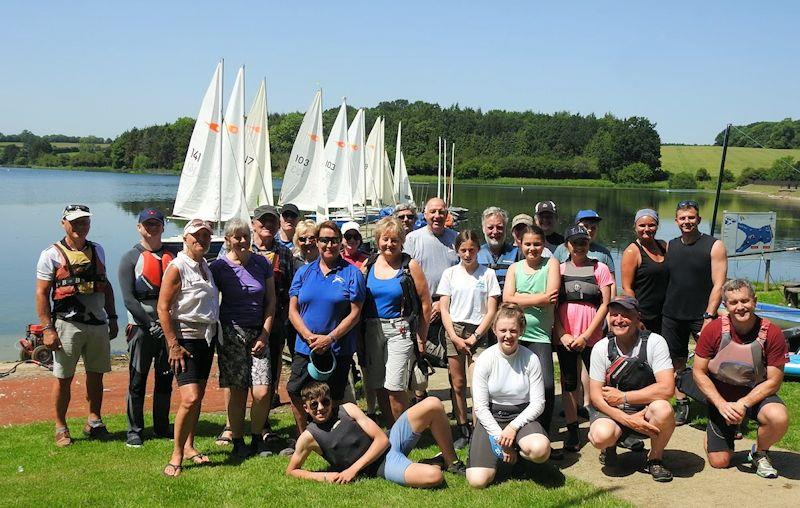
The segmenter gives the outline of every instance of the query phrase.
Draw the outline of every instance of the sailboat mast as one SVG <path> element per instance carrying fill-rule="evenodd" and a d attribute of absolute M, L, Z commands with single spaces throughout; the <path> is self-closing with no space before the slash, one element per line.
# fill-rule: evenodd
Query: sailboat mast
<path fill-rule="evenodd" d="M 450 184 L 450 190 L 449 194 L 450 200 L 450 206 L 454 205 L 453 204 L 454 177 L 454 160 L 455 144 L 454 141 L 451 145 L 451 161 Z"/>
<path fill-rule="evenodd" d="M 441 172 L 442 166 L 441 168 L 442 158 L 442 140 L 440 135 L 438 141 L 438 156 L 437 179 L 437 192 L 436 196 L 441 198 L 441 180 L 442 176 Z"/>
<path fill-rule="evenodd" d="M 448 204 L 448 192 L 447 169 L 447 140 L 443 138 L 443 197 L 442 197 L 446 207 Z"/>
<path fill-rule="evenodd" d="M 224 95 L 223 91 L 224 83 L 224 57 L 221 61 L 221 70 L 219 80 L 219 96 L 218 100 L 219 106 L 220 132 L 219 138 L 218 163 L 218 171 L 219 175 L 218 184 L 218 196 L 217 219 L 217 226 L 218 234 L 221 234 L 221 230 L 222 194 L 222 177 L 223 155 L 223 139 L 225 126 L 223 108 L 223 99 Z"/>

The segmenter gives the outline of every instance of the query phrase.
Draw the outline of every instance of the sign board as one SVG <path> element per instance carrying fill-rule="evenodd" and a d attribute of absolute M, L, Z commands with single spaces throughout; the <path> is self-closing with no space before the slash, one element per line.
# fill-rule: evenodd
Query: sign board
<path fill-rule="evenodd" d="M 776 212 L 731 212 L 725 211 L 723 215 L 722 240 L 726 248 L 727 254 L 731 256 L 746 254 L 770 253 L 774 248 L 776 225 Z"/>

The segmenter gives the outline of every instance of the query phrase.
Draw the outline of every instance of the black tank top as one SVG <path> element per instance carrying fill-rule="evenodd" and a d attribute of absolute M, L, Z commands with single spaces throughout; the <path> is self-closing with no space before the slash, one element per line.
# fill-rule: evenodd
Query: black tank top
<path fill-rule="evenodd" d="M 669 278 L 666 260 L 658 263 L 652 259 L 638 242 L 634 242 L 641 254 L 641 262 L 636 270 L 633 285 L 633 289 L 640 306 L 642 318 L 646 320 L 651 320 L 661 316 Z M 661 244 L 656 242 L 659 251 L 664 254 Z"/>
<path fill-rule="evenodd" d="M 308 424 L 307 429 L 315 439 L 321 450 L 323 457 L 330 465 L 330 470 L 337 472 L 344 471 L 362 457 L 372 443 L 372 439 L 366 434 L 360 426 L 346 411 L 343 406 L 339 406 L 336 416 L 331 417 L 328 421 L 318 425 L 315 421 Z M 377 476 L 385 459 L 385 454 L 368 466 L 360 473 L 369 476 Z"/>
<path fill-rule="evenodd" d="M 711 275 L 711 251 L 716 239 L 708 234 L 702 233 L 697 241 L 692 244 L 686 245 L 678 237 L 670 241 L 666 261 L 669 274 L 669 280 L 662 314 L 676 320 L 700 320 L 705 312 L 708 304 L 708 299 L 713 286 Z"/>

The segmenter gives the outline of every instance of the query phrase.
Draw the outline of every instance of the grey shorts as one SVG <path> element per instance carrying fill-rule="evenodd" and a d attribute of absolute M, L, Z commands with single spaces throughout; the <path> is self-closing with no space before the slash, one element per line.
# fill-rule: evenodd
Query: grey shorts
<path fill-rule="evenodd" d="M 270 362 L 270 349 L 268 344 L 260 356 L 255 357 L 251 354 L 251 350 L 262 329 L 258 328 L 244 328 L 230 324 L 222 325 L 223 339 L 217 348 L 219 371 L 219 384 L 221 388 L 248 388 L 261 385 L 269 385 L 271 381 Z"/>
<path fill-rule="evenodd" d="M 590 419 L 589 418 L 590 424 L 600 419 L 609 419 L 622 429 L 622 433 L 619 439 L 620 442 L 630 436 L 632 436 L 642 440 L 649 439 L 649 437 L 639 433 L 628 427 L 621 425 L 606 414 L 596 409 L 590 404 L 588 408 Z M 637 409 L 631 411 L 638 412 L 641 408 Z"/>
<path fill-rule="evenodd" d="M 366 320 L 366 326 L 364 343 L 365 355 L 364 369 L 365 383 L 369 388 L 384 388 L 390 391 L 404 391 L 408 389 L 410 377 L 414 359 L 415 335 L 406 319 L 402 318 L 388 319 L 374 318 Z"/>
<path fill-rule="evenodd" d="M 488 433 L 479 421 L 477 421 L 470 443 L 468 467 L 479 467 L 496 469 L 500 461 L 495 455 L 491 447 Z M 525 405 L 517 406 L 500 406 L 499 405 L 491 408 L 496 421 L 502 429 L 507 425 L 521 412 Z M 518 430 L 515 437 L 515 444 L 518 445 L 521 439 L 527 436 L 535 434 L 540 434 L 547 437 L 546 432 L 539 422 L 534 420 Z"/>
<path fill-rule="evenodd" d="M 55 377 L 62 379 L 70 378 L 74 376 L 78 360 L 83 357 L 84 364 L 86 372 L 101 373 L 111 372 L 109 329 L 107 324 L 94 325 L 56 319 L 54 325 L 62 345 L 61 349 L 54 351 L 54 367 L 53 372 Z"/>
<path fill-rule="evenodd" d="M 460 338 L 465 339 L 475 332 L 478 326 L 473 324 L 460 322 L 454 322 L 453 325 L 454 330 Z M 482 352 L 488 348 L 488 334 L 478 341 L 475 345 L 470 348 L 474 359 Z M 456 357 L 460 355 L 454 344 L 448 335 L 446 342 L 447 346 L 447 357 Z M 442 327 L 442 333 L 446 335 L 444 327 Z"/>

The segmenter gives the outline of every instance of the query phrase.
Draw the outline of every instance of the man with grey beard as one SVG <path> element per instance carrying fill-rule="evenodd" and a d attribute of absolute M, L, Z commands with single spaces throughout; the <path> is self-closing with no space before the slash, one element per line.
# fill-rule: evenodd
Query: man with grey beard
<path fill-rule="evenodd" d="M 502 290 L 508 268 L 517 260 L 519 248 L 511 242 L 506 242 L 506 232 L 508 220 L 508 213 L 501 208 L 492 206 L 483 211 L 482 218 L 482 228 L 486 242 L 479 250 L 477 258 L 478 263 L 495 270 L 499 284 Z"/>

